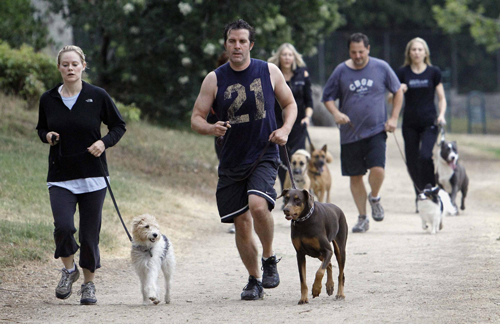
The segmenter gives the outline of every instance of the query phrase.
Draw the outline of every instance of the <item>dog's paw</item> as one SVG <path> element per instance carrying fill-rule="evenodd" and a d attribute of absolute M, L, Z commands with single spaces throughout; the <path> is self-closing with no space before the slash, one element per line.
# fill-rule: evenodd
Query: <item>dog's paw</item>
<path fill-rule="evenodd" d="M 333 295 L 334 291 L 334 285 L 329 286 L 327 283 L 326 287 L 326 291 L 328 295 L 329 296 Z"/>
<path fill-rule="evenodd" d="M 308 299 L 306 298 L 304 299 L 300 299 L 298 303 L 298 305 L 308 304 Z"/>
<path fill-rule="evenodd" d="M 345 295 L 336 295 L 336 300 L 345 300 Z"/>
<path fill-rule="evenodd" d="M 152 303 L 153 302 L 154 305 L 156 305 L 160 303 L 160 300 L 155 297 L 149 297 L 149 299 Z"/>
<path fill-rule="evenodd" d="M 312 294 L 313 298 L 318 297 L 320 295 L 321 291 L 321 285 L 313 285 Z"/>

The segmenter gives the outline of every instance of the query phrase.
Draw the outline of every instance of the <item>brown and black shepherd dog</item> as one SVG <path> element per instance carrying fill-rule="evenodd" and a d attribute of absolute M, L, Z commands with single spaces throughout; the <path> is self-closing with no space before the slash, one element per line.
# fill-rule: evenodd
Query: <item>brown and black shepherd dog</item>
<path fill-rule="evenodd" d="M 326 143 L 321 149 L 315 149 L 311 142 L 310 144 L 311 158 L 309 161 L 308 173 L 310 180 L 311 184 L 311 188 L 313 192 L 317 197 L 319 202 L 330 202 L 330 191 L 332 183 L 331 175 L 328 167 L 326 163 L 331 163 L 333 159 L 332 155 L 327 151 L 327 147 Z"/>

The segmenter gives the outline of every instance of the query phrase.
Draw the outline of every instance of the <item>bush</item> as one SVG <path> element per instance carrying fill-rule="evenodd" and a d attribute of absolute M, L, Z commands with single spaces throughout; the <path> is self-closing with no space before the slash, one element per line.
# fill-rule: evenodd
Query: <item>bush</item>
<path fill-rule="evenodd" d="M 141 114 L 141 110 L 133 103 L 129 105 L 124 104 L 113 99 L 116 105 L 122 116 L 125 120 L 128 124 L 128 122 L 132 122 L 139 121 L 140 119 Z"/>
<path fill-rule="evenodd" d="M 13 49 L 6 43 L 0 41 L 0 89 L 8 94 L 18 95 L 27 100 L 29 108 L 35 107 L 41 95 L 47 90 L 55 86 L 61 79 L 54 59 L 42 53 L 36 53 L 33 48 L 27 45 L 22 45 L 20 49 Z"/>

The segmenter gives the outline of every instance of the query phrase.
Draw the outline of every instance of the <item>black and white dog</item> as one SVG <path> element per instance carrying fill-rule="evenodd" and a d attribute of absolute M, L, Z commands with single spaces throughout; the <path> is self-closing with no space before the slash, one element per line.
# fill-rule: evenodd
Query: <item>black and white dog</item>
<path fill-rule="evenodd" d="M 467 194 L 469 181 L 465 168 L 460 164 L 458 163 L 459 157 L 456 141 L 448 142 L 442 139 L 440 144 L 439 155 L 436 174 L 436 183 L 450 195 L 450 198 L 455 210 L 451 215 L 458 215 L 458 210 L 455 202 L 458 193 L 460 190 L 462 194 L 460 210 L 465 210 L 465 198 Z"/>
<path fill-rule="evenodd" d="M 417 201 L 419 213 L 422 220 L 422 228 L 425 230 L 430 229 L 430 234 L 435 234 L 443 228 L 443 221 L 446 214 L 451 212 L 455 209 L 452 205 L 449 195 L 442 189 L 438 186 L 433 188 L 429 183 L 422 192 L 418 196 Z"/>

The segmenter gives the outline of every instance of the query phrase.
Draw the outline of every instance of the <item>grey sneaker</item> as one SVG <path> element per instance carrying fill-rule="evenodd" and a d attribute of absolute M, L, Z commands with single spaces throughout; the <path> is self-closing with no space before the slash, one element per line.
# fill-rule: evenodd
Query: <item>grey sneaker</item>
<path fill-rule="evenodd" d="M 365 232 L 369 230 L 369 220 L 367 216 L 365 215 L 359 215 L 358 218 L 358 222 L 352 229 L 353 233 L 361 233 Z"/>
<path fill-rule="evenodd" d="M 85 284 L 82 284 L 80 291 L 77 293 L 82 296 L 81 297 L 80 303 L 83 305 L 93 305 L 97 303 L 97 301 L 95 293 L 95 287 L 94 283 L 91 281 Z"/>
<path fill-rule="evenodd" d="M 61 269 L 62 274 L 61 278 L 57 286 L 55 291 L 56 293 L 56 297 L 60 299 L 66 299 L 70 297 L 72 293 L 72 284 L 77 281 L 80 275 L 80 273 L 78 268 L 75 264 L 76 270 L 71 273 L 70 274 L 66 268 Z"/>
<path fill-rule="evenodd" d="M 235 226 L 233 223 L 228 230 L 228 233 L 233 234 L 235 233 Z"/>
<path fill-rule="evenodd" d="M 372 199 L 371 192 L 368 196 L 368 200 L 370 204 L 372 211 L 372 218 L 376 221 L 382 221 L 384 218 L 384 210 L 381 204 L 380 203 L 380 198 L 376 200 Z"/>

